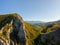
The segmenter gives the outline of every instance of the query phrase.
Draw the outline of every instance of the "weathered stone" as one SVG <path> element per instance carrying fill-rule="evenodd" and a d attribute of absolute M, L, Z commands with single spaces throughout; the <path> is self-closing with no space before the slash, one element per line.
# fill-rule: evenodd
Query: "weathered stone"
<path fill-rule="evenodd" d="M 5 16 L 4 20 L 1 21 L 0 24 L 0 35 L 1 33 L 0 38 L 0 45 L 26 45 L 26 37 L 25 30 L 23 24 L 23 20 L 19 15 L 15 14 L 14 15 L 12 14 L 8 16 L 6 14 L 6 18 Z M 4 38 L 4 36 L 5 36 L 5 37 Z"/>

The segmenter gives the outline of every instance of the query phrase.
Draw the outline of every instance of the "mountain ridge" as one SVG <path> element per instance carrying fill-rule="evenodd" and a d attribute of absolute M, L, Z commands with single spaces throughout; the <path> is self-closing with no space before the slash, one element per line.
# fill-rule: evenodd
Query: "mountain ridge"
<path fill-rule="evenodd" d="M 18 14 L 17 13 L 14 13 L 14 14 L 5 14 L 5 15 L 0 15 L 0 43 L 1 45 L 43 45 L 46 44 L 46 39 L 43 39 L 43 38 L 47 38 L 48 39 L 48 37 L 44 35 L 51 35 L 51 32 L 52 34 L 56 34 L 56 32 L 55 31 L 57 31 L 58 34 L 58 30 L 60 30 L 60 21 L 55 21 L 55 22 L 48 22 L 48 23 L 42 22 L 42 24 L 40 25 L 40 22 L 38 21 L 38 23 L 37 23 L 38 25 L 35 25 L 36 24 L 36 21 L 35 24 L 32 25 L 31 23 L 28 23 L 28 22 L 23 20 L 23 18 Z M 51 38 L 49 38 L 49 41 L 52 41 L 52 40 L 50 40 Z M 48 42 L 49 44 L 46 45 L 49 45 L 50 44 L 50 42 Z M 44 40 L 40 42 L 40 40 Z M 57 41 L 59 40 L 56 38 Z M 52 35 L 51 37 L 55 35 Z M 56 35 L 55 37 L 57 37 Z M 45 41 L 44 43 L 43 41 Z M 54 43 L 54 44 L 57 45 Z M 39 27 L 38 26 L 39 25 Z M 37 38 L 39 38 L 37 39 Z M 51 45 L 53 45 L 51 44 Z M 60 31 L 59 32 L 60 32 Z M 54 32 L 54 33 L 53 32 Z M 45 37 L 44 37 L 45 36 Z M 59 37 L 59 36 L 58 36 Z"/>

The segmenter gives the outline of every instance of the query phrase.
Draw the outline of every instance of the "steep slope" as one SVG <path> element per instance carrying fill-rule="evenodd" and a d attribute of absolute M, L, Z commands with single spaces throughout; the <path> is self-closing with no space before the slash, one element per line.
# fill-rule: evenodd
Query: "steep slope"
<path fill-rule="evenodd" d="M 16 14 L 12 14 L 0 15 L 0 45 L 26 45 L 26 38 L 24 30 L 23 21 L 23 20 L 19 15 L 15 13 Z"/>
<path fill-rule="evenodd" d="M 34 40 L 40 33 L 40 28 L 37 27 L 26 22 L 24 22 L 26 35 L 28 41 L 28 45 L 34 45 Z"/>

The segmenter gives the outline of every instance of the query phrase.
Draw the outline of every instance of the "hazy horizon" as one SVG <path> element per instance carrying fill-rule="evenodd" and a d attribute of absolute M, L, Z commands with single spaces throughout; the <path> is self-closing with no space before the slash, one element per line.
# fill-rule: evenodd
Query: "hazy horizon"
<path fill-rule="evenodd" d="M 17 13 L 21 15 L 25 21 L 41 21 L 48 22 L 53 21 L 60 20 L 60 0 L 0 0 L 0 14 L 6 14 L 13 13 Z"/>

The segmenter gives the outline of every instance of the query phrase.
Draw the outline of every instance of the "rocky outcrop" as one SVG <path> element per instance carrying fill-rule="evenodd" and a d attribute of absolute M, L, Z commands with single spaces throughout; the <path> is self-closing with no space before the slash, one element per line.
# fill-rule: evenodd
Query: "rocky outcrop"
<path fill-rule="evenodd" d="M 23 24 L 23 19 L 17 14 L 9 14 L 7 15 L 1 15 L 1 17 L 5 16 L 3 20 L 0 19 L 1 20 L 0 23 L 0 45 L 26 45 L 26 37 L 25 30 Z"/>
<path fill-rule="evenodd" d="M 60 28 L 58 28 L 58 29 L 54 31 L 47 34 L 43 34 L 38 36 L 35 40 L 35 45 L 60 45 Z"/>

